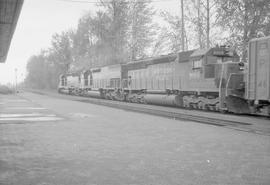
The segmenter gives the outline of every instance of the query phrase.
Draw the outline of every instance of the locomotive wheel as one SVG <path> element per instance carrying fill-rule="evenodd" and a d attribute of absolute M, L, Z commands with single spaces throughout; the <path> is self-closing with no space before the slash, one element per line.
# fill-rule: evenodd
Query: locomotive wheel
<path fill-rule="evenodd" d="M 197 103 L 193 103 L 192 106 L 193 109 L 198 109 L 198 104 Z"/>
<path fill-rule="evenodd" d="M 146 99 L 145 101 L 144 97 L 141 97 L 140 99 L 140 103 L 145 104 L 146 104 Z"/>
<path fill-rule="evenodd" d="M 192 109 L 192 107 L 191 103 L 187 103 L 186 106 L 187 109 Z"/>
<path fill-rule="evenodd" d="M 218 102 L 215 106 L 215 110 L 218 111 L 220 111 L 220 104 Z"/>
<path fill-rule="evenodd" d="M 214 111 L 215 109 L 213 105 L 209 105 L 208 107 L 210 111 Z"/>
<path fill-rule="evenodd" d="M 207 104 L 205 104 L 205 109 L 203 110 L 210 110 L 209 105 Z"/>
<path fill-rule="evenodd" d="M 184 101 L 183 106 L 185 108 L 189 109 L 190 107 L 190 103 L 188 101 Z"/>
<path fill-rule="evenodd" d="M 198 108 L 202 110 L 206 110 L 206 106 L 204 102 L 200 101 L 198 104 Z"/>
<path fill-rule="evenodd" d="M 110 95 L 109 98 L 110 100 L 114 100 L 114 97 Z"/>
<path fill-rule="evenodd" d="M 125 101 L 125 95 L 119 95 L 119 101 Z"/>

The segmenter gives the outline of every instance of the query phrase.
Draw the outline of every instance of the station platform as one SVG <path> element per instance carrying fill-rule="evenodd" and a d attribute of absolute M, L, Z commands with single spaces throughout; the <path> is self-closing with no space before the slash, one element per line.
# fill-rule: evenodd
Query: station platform
<path fill-rule="evenodd" d="M 17 95 L 0 96 L 0 118 L 10 118 L 0 121 L 0 184 L 18 184 L 22 185 L 37 184 L 51 184 L 64 185 L 84 184 L 119 185 L 134 184 L 138 185 L 153 184 L 157 185 L 196 184 L 220 185 L 237 184 L 257 184 L 268 185 L 270 181 L 270 155 L 270 137 L 262 135 L 209 125 L 183 120 L 176 120 L 163 117 L 135 112 L 55 97 L 24 92 Z M 41 117 L 52 117 L 56 120 L 45 120 Z M 27 120 L 26 118 L 40 118 Z"/>

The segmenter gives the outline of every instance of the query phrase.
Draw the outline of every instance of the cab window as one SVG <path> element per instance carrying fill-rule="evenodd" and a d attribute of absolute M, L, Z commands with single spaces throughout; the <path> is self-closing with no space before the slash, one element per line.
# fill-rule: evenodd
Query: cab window
<path fill-rule="evenodd" d="M 198 69 L 202 68 L 202 59 L 195 59 L 197 60 L 193 60 L 192 63 L 192 69 Z"/>

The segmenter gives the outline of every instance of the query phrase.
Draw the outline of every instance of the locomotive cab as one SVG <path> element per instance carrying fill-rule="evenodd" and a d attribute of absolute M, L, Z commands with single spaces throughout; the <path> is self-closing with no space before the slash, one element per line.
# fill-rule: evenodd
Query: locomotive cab
<path fill-rule="evenodd" d="M 87 91 L 91 89 L 93 82 L 91 70 L 85 70 L 87 71 L 83 71 L 81 74 L 81 80 L 82 78 L 81 83 L 81 88 L 83 91 Z"/>
<path fill-rule="evenodd" d="M 59 86 L 58 85 L 58 90 L 60 93 L 71 94 L 77 94 L 79 91 L 81 79 L 79 74 L 75 73 L 69 73 L 65 75 L 60 75 Z"/>
<path fill-rule="evenodd" d="M 65 75 L 60 75 L 59 80 L 59 88 L 64 88 L 67 84 L 67 80 Z"/>
<path fill-rule="evenodd" d="M 218 47 L 214 48 L 196 50 L 190 57 L 190 70 L 189 75 L 190 85 L 190 89 L 194 90 L 199 87 L 199 91 L 204 92 L 210 91 L 213 92 L 217 92 L 219 91 L 222 69 L 225 73 L 222 78 L 228 79 L 230 73 L 234 73 L 239 71 L 239 67 L 238 64 L 239 60 L 239 56 L 235 52 L 231 51 L 227 48 L 223 47 Z M 227 65 L 222 65 L 225 64 Z"/>
<path fill-rule="evenodd" d="M 66 90 L 64 89 L 67 89 L 66 85 L 67 87 L 67 80 L 66 75 L 62 74 L 59 76 L 59 80 L 58 91 L 60 93 L 64 93 L 62 92 Z"/>
<path fill-rule="evenodd" d="M 241 71 L 238 64 L 239 60 L 239 56 L 233 51 L 228 48 L 224 47 L 216 47 L 213 48 L 197 50 L 190 56 L 189 67 L 189 78 L 188 83 L 186 86 L 189 94 L 193 93 L 193 95 L 186 96 L 186 102 L 195 106 L 203 107 L 204 110 L 206 106 L 212 110 L 226 110 L 226 105 L 225 101 L 226 93 L 226 85 L 231 74 L 234 73 L 238 74 Z"/>

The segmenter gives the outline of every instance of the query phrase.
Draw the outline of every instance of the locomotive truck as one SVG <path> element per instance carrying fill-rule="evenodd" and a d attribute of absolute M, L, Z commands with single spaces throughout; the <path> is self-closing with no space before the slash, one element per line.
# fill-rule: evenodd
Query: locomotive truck
<path fill-rule="evenodd" d="M 225 46 L 206 49 L 192 50 L 151 58 L 129 62 L 126 64 L 118 64 L 89 69 L 79 72 L 61 75 L 58 89 L 60 93 L 72 94 L 100 98 L 133 102 L 182 107 L 196 109 L 226 112 L 230 112 L 238 114 L 253 114 L 270 116 L 270 37 L 266 37 L 250 40 L 248 50 L 248 64 L 239 63 L 239 57 L 235 51 Z"/>

